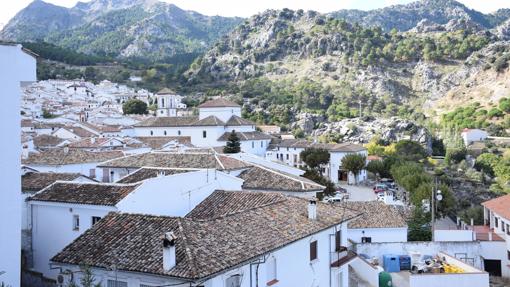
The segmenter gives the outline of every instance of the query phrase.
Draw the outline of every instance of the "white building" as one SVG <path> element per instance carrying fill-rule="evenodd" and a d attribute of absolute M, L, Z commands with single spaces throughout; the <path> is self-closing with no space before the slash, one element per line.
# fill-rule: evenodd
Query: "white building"
<path fill-rule="evenodd" d="M 11 286 L 20 286 L 21 232 L 21 211 L 20 192 L 21 188 L 20 177 L 20 164 L 21 152 L 19 148 L 20 144 L 20 121 L 21 86 L 25 82 L 36 81 L 36 55 L 27 50 L 23 49 L 21 45 L 0 43 L 0 83 L 2 98 L 2 103 L 0 107 L 0 115 L 3 129 L 2 133 L 3 139 L 0 144 L 2 164 L 3 168 L 0 177 L 3 192 L 0 192 L 0 231 L 2 235 L 0 247 L 0 281 Z"/>
<path fill-rule="evenodd" d="M 174 117 L 176 116 L 153 117 L 134 125 L 134 132 L 137 137 L 157 136 L 187 136 L 191 138 L 191 143 L 197 147 L 219 147 L 224 146 L 229 135 L 233 130 L 237 133 L 241 141 L 241 151 L 264 155 L 270 141 L 272 137 L 268 135 L 255 130 L 255 123 L 242 118 L 241 115 L 241 107 L 237 104 L 221 98 L 203 103 L 198 108 L 199 112 L 199 116 Z"/>
<path fill-rule="evenodd" d="M 195 286 L 218 287 L 281 286 L 348 286 L 349 264 L 356 259 L 356 255 L 346 249 L 345 223 L 356 216 L 356 212 L 309 200 L 278 194 L 216 191 L 183 218 L 179 217 L 153 216 L 136 214 L 110 213 L 87 233 L 82 235 L 52 259 L 54 267 L 60 267 L 62 274 L 74 274 L 74 281 L 80 278 L 78 262 L 89 265 L 96 279 L 109 285 L 133 287 L 144 286 Z M 122 260 L 113 259 L 114 254 L 122 254 Z M 115 271 L 107 267 L 115 263 Z M 66 283 L 70 279 L 70 275 L 64 275 Z"/>
<path fill-rule="evenodd" d="M 328 150 L 330 154 L 330 160 L 328 164 L 322 168 L 322 174 L 335 183 L 344 183 L 353 184 L 356 182 L 361 182 L 367 180 L 367 170 L 362 170 L 356 177 L 352 173 L 342 169 L 341 164 L 342 158 L 346 155 L 355 153 L 368 156 L 368 152 L 367 149 L 360 145 L 348 143 L 332 144 L 311 143 L 305 140 L 293 139 L 289 139 L 285 140 L 274 140 L 266 153 L 266 158 L 269 160 L 282 162 L 288 165 L 300 168 L 307 165 L 303 162 L 300 156 L 301 152 L 308 148 L 319 148 Z"/>
<path fill-rule="evenodd" d="M 187 104 L 182 103 L 182 97 L 175 92 L 167 88 L 160 90 L 156 95 L 157 103 L 157 107 L 156 115 L 159 117 L 177 117 L 177 109 L 185 109 Z"/>
<path fill-rule="evenodd" d="M 488 137 L 488 133 L 486 131 L 478 129 L 471 129 L 465 128 L 461 134 L 462 137 L 464 142 L 465 146 L 469 146 L 471 143 L 479 141 L 483 141 Z"/>
<path fill-rule="evenodd" d="M 127 178 L 125 183 L 112 184 L 98 183 L 85 183 L 63 182 L 58 181 L 29 198 L 29 207 L 32 215 L 32 219 L 30 227 L 32 232 L 32 251 L 35 270 L 50 278 L 56 279 L 58 271 L 51 268 L 48 260 L 109 213 L 117 211 L 150 214 L 161 216 L 183 216 L 189 212 L 217 189 L 227 188 L 234 190 L 241 190 L 242 180 L 217 171 L 207 170 L 198 171 L 150 169 L 145 169 Z M 148 177 L 148 173 L 159 174 L 155 177 Z"/>

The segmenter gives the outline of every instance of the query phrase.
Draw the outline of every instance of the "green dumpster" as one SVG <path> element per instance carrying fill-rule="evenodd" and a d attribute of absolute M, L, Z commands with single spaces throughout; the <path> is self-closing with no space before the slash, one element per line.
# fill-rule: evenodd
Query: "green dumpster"
<path fill-rule="evenodd" d="M 392 283 L 392 279 L 390 273 L 386 272 L 382 272 L 380 273 L 379 274 L 379 287 L 389 287 L 393 286 Z"/>

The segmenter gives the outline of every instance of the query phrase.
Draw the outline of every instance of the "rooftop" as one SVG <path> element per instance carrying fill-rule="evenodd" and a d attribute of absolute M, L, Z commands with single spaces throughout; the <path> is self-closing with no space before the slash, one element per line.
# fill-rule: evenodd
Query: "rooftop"
<path fill-rule="evenodd" d="M 113 159 L 122 157 L 125 154 L 121 151 L 99 151 L 95 152 L 78 149 L 57 148 L 55 149 L 46 150 L 38 153 L 30 153 L 27 159 L 22 159 L 22 163 L 28 165 L 32 164 L 35 165 L 59 165 L 74 164 L 85 163 L 102 162 Z"/>
<path fill-rule="evenodd" d="M 249 166 L 247 163 L 225 156 L 212 153 L 184 153 L 162 152 L 152 152 L 150 153 L 136 154 L 104 162 L 98 166 L 101 167 L 134 168 L 148 167 L 171 168 L 211 169 L 214 168 L 222 170 L 239 169 Z"/>
<path fill-rule="evenodd" d="M 114 254 L 124 254 L 123 260 L 117 263 L 118 270 L 122 270 L 171 276 L 189 279 L 203 278 L 234 267 L 271 251 L 355 217 L 358 213 L 349 209 L 318 203 L 316 220 L 308 220 L 307 211 L 308 200 L 300 198 L 280 195 L 265 197 L 255 193 L 216 191 L 198 206 L 197 210 L 204 210 L 215 217 L 210 217 L 206 214 L 198 211 L 189 213 L 201 214 L 199 218 L 188 217 L 183 218 L 128 214 L 111 213 L 55 256 L 51 261 L 72 264 L 85 264 L 92 266 L 105 268 L 111 265 L 115 259 Z M 177 265 L 168 271 L 163 269 L 163 250 L 160 237 L 171 230 L 177 236 L 176 245 Z M 223 202 L 228 202 L 229 209 L 224 207 Z M 219 207 L 221 211 L 208 211 Z M 258 199 L 249 199 L 253 196 Z"/>
<path fill-rule="evenodd" d="M 41 134 L 33 138 L 34 147 L 35 146 L 41 148 L 54 147 L 58 146 L 60 144 L 65 141 L 65 140 L 55 136 L 45 134 Z"/>
<path fill-rule="evenodd" d="M 255 140 L 269 140 L 273 138 L 273 137 L 264 133 L 256 131 L 251 131 L 253 132 L 236 132 L 237 136 L 239 137 L 240 141 Z M 218 141 L 228 141 L 228 139 L 231 133 L 226 131 L 223 135 L 218 138 Z"/>
<path fill-rule="evenodd" d="M 199 105 L 198 108 L 204 108 L 223 107 L 241 107 L 237 103 L 230 101 L 224 98 L 219 98 L 211 100 L 210 100 Z"/>
<path fill-rule="evenodd" d="M 168 88 L 164 88 L 157 92 L 158 95 L 176 95 L 178 94 L 174 91 Z"/>
<path fill-rule="evenodd" d="M 140 169 L 120 179 L 117 183 L 121 183 L 125 184 L 141 182 L 142 181 L 150 178 L 154 178 L 160 176 L 167 176 L 176 174 L 189 172 L 195 170 L 185 169 L 173 169 L 151 168 L 140 168 Z"/>
<path fill-rule="evenodd" d="M 79 173 L 65 173 L 43 172 L 30 172 L 23 174 L 21 179 L 22 185 L 22 192 L 36 192 L 52 184 L 57 181 L 71 181 L 82 176 L 84 176 Z"/>
<path fill-rule="evenodd" d="M 285 173 L 281 171 L 272 170 L 272 169 L 260 166 L 253 166 L 242 172 L 239 177 L 244 180 L 242 188 L 249 190 L 285 191 L 301 192 L 316 191 L 322 191 L 325 187 L 306 178 Z"/>
<path fill-rule="evenodd" d="M 348 202 L 349 208 L 356 210 L 364 214 L 348 223 L 348 227 L 353 229 L 372 228 L 403 228 L 407 227 L 407 223 L 404 217 L 397 208 L 391 205 L 388 205 L 378 201 L 368 201 L 364 202 Z"/>
<path fill-rule="evenodd" d="M 62 182 L 58 181 L 30 197 L 29 200 L 53 202 L 72 203 L 79 204 L 100 205 L 113 206 L 134 190 L 138 185 L 126 185 L 97 183 L 84 183 Z"/>
<path fill-rule="evenodd" d="M 482 204 L 485 208 L 489 209 L 493 212 L 496 213 L 501 216 L 508 220 L 510 220 L 510 194 L 495 198 L 488 201 L 483 202 Z"/>
<path fill-rule="evenodd" d="M 152 149 L 161 149 L 166 145 L 171 142 L 174 141 L 178 142 L 180 144 L 188 146 L 192 146 L 191 141 L 191 137 L 187 136 L 168 136 L 166 137 L 138 137 L 134 138 L 136 139 L 150 147 Z"/>

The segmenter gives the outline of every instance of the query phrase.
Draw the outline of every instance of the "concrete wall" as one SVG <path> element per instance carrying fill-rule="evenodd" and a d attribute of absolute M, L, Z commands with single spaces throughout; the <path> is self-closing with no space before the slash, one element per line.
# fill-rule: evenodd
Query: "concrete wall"
<path fill-rule="evenodd" d="M 359 257 L 356 258 L 348 265 L 353 268 L 357 275 L 372 286 L 379 286 L 379 273 L 382 271 L 367 262 L 363 259 Z"/>
<path fill-rule="evenodd" d="M 411 274 L 409 278 L 409 287 L 419 287 L 442 286 L 458 286 L 481 287 L 489 287 L 489 276 L 487 273 L 475 274 L 444 274 L 420 274 L 415 275 Z"/>
<path fill-rule="evenodd" d="M 59 273 L 55 270 L 50 270 L 49 259 L 55 255 L 80 235 L 92 226 L 92 216 L 104 217 L 108 212 L 117 210 L 113 207 L 109 207 L 86 205 L 30 201 L 30 205 L 32 210 L 32 247 L 34 263 L 34 270 L 42 273 L 47 277 L 55 279 L 55 276 Z M 80 227 L 77 231 L 73 229 L 73 216 L 78 214 L 80 221 Z"/>
<path fill-rule="evenodd" d="M 185 127 L 134 127 L 136 137 L 165 136 L 187 136 L 191 137 L 191 142 L 194 146 L 201 147 L 209 147 L 222 146 L 217 140 L 225 131 L 223 126 L 189 126 Z M 203 131 L 207 132 L 206 133 L 206 138 L 203 137 Z"/>
<path fill-rule="evenodd" d="M 287 173 L 298 176 L 304 175 L 304 170 L 297 168 L 275 161 L 259 156 L 248 153 L 238 153 L 230 155 L 229 156 L 245 161 L 256 164 L 261 165 L 273 169 Z"/>
<path fill-rule="evenodd" d="M 25 165 L 37 170 L 41 172 L 51 172 L 74 173 L 79 173 L 86 176 L 91 176 L 91 170 L 94 169 L 95 171 L 95 175 L 94 179 L 98 181 L 102 181 L 103 175 L 103 169 L 97 168 L 98 162 L 93 162 L 91 163 L 72 164 L 62 165 L 47 165 L 29 164 Z"/>
<path fill-rule="evenodd" d="M 471 230 L 435 230 L 434 233 L 434 240 L 437 241 L 469 241 L 473 240 L 474 236 L 473 231 Z"/>
<path fill-rule="evenodd" d="M 354 242 L 358 243 L 362 243 L 362 237 L 371 237 L 372 242 L 407 242 L 407 228 L 367 228 L 365 229 L 348 229 L 347 234 L 349 239 Z"/>
<path fill-rule="evenodd" d="M 2 192 L 0 192 L 0 232 L 2 237 L 0 247 L 0 272 L 6 272 L 0 276 L 0 281 L 7 285 L 20 286 L 21 230 L 21 210 L 20 193 L 21 187 L 20 160 L 21 156 L 20 143 L 20 114 L 21 92 L 20 85 L 22 81 L 36 81 L 36 59 L 22 50 L 20 45 L 0 45 L 0 84 L 2 103 L 0 107 L 0 120 L 2 124 L 2 133 L 3 139 L 0 143 L 0 156 L 3 168 L 0 177 L 2 184 Z"/>
<path fill-rule="evenodd" d="M 266 152 L 268 146 L 270 142 L 270 140 L 243 140 L 245 141 L 241 141 L 241 151 L 245 153 L 248 153 L 253 154 L 259 156 L 264 156 Z M 225 146 L 227 142 L 225 141 L 218 141 L 218 146 Z"/>

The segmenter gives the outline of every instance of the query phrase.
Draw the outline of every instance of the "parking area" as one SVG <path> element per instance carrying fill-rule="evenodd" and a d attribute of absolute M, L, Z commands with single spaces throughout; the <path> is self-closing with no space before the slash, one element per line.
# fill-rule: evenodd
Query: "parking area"
<path fill-rule="evenodd" d="M 349 194 L 349 201 L 372 201 L 377 200 L 377 197 L 373 191 L 371 187 L 359 185 L 356 186 L 352 185 L 341 185 L 341 187 L 345 188 Z"/>

